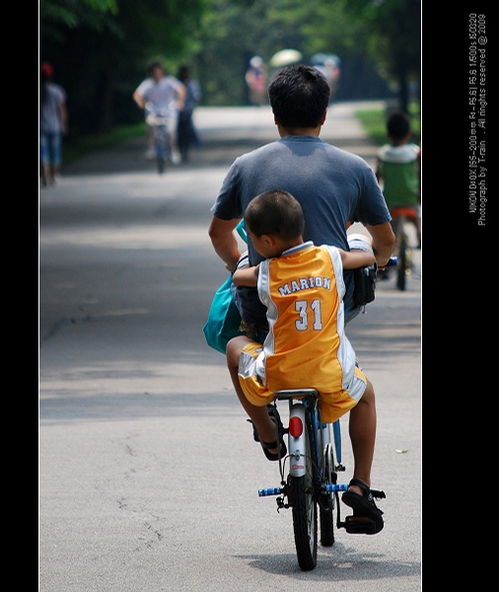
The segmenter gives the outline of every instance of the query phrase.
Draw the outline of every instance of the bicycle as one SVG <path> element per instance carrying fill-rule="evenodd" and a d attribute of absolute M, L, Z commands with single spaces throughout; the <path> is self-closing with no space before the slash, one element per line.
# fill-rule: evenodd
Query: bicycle
<path fill-rule="evenodd" d="M 407 277 L 412 273 L 414 268 L 413 255 L 413 244 L 408 235 L 407 230 L 407 224 L 410 223 L 417 227 L 417 215 L 416 208 L 412 207 L 401 207 L 395 208 L 391 211 L 393 228 L 396 239 L 396 250 L 398 262 L 397 266 L 396 287 L 401 291 L 405 291 L 407 286 Z"/>
<path fill-rule="evenodd" d="M 345 521 L 341 521 L 339 498 L 339 492 L 348 490 L 348 483 L 338 483 L 338 472 L 346 471 L 341 461 L 341 433 L 339 419 L 332 423 L 322 423 L 318 406 L 319 393 L 316 389 L 303 388 L 297 389 L 280 390 L 274 393 L 274 405 L 277 409 L 277 401 L 289 401 L 289 427 L 283 430 L 288 434 L 288 454 L 284 459 L 279 456 L 279 468 L 281 479 L 280 487 L 258 489 L 259 497 L 277 496 L 277 510 L 292 508 L 293 530 L 298 563 L 303 572 L 314 569 L 317 563 L 318 533 L 318 522 L 320 526 L 320 541 L 322 546 L 327 547 L 334 545 L 334 513 L 335 507 L 337 512 L 336 528 L 345 528 L 346 532 L 353 534 L 367 533 L 371 525 L 370 519 L 347 515 Z M 386 497 L 383 491 L 371 490 L 373 497 L 382 498 Z M 285 464 L 289 459 L 289 474 L 285 478 Z"/>
<path fill-rule="evenodd" d="M 157 169 L 159 174 L 164 173 L 166 166 L 166 162 L 172 151 L 172 142 L 170 133 L 168 127 L 171 118 L 166 109 L 159 109 L 151 103 L 145 104 L 146 116 L 146 123 L 153 128 L 154 136 L 154 143 Z"/>

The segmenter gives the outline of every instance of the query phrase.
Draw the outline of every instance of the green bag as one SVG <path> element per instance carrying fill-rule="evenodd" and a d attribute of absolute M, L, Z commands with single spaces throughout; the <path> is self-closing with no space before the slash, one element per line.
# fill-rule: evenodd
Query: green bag
<path fill-rule="evenodd" d="M 224 354 L 226 353 L 226 346 L 229 340 L 236 336 L 245 334 L 240 329 L 241 317 L 238 309 L 234 301 L 232 291 L 232 275 L 229 275 L 220 287 L 216 291 L 211 304 L 208 315 L 208 319 L 203 328 L 203 332 L 208 345 L 218 351 Z M 243 220 L 235 227 L 242 239 L 247 243 L 247 236 Z"/>

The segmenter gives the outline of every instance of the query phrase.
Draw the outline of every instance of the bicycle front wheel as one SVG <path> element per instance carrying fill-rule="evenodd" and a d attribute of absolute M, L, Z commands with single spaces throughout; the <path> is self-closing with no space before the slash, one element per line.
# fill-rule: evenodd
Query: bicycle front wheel
<path fill-rule="evenodd" d="M 408 265 L 407 250 L 407 241 L 405 235 L 403 234 L 400 239 L 398 256 L 397 279 L 397 287 L 400 291 L 404 291 L 406 288 L 406 281 Z"/>
<path fill-rule="evenodd" d="M 304 571 L 312 570 L 316 566 L 317 560 L 317 504 L 315 498 L 313 482 L 312 462 L 310 456 L 310 443 L 308 430 L 306 430 L 307 446 L 307 452 L 306 456 L 303 460 L 306 464 L 306 474 L 300 477 L 289 476 L 289 487 L 291 492 L 293 524 L 295 544 L 299 566 Z"/>

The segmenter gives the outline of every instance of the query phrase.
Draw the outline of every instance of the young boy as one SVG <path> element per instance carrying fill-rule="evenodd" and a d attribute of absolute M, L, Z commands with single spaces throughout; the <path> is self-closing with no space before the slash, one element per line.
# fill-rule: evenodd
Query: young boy
<path fill-rule="evenodd" d="M 376 416 L 373 386 L 356 364 L 355 353 L 344 332 L 344 312 L 342 299 L 345 291 L 342 270 L 366 266 L 376 262 L 372 251 L 347 251 L 327 245 L 315 246 L 312 241 L 303 242 L 304 218 L 300 203 L 286 191 L 274 190 L 261 193 L 249 203 L 244 216 L 247 231 L 256 250 L 265 260 L 255 266 L 236 269 L 232 278 L 236 285 L 257 287 L 259 297 L 267 309 L 267 317 L 270 330 L 263 345 L 244 336 L 233 338 L 227 345 L 227 363 L 237 395 L 252 421 L 265 455 L 270 460 L 278 460 L 279 447 L 285 455 L 285 444 L 280 430 L 279 441 L 275 441 L 276 423 L 280 426 L 279 415 L 271 417 L 268 406 L 275 391 L 288 388 L 316 388 L 320 393 L 319 407 L 323 421 L 331 423 L 351 409 L 350 429 L 354 458 L 354 476 L 342 498 L 358 516 L 367 516 L 375 522 L 377 533 L 383 528 L 382 512 L 377 508 L 370 493 L 370 474 L 375 444 Z"/>
<path fill-rule="evenodd" d="M 393 113 L 387 121 L 387 136 L 391 143 L 383 145 L 378 152 L 376 177 L 383 185 L 383 193 L 393 219 L 392 226 L 396 221 L 397 215 L 404 214 L 414 223 L 416 227 L 419 245 L 421 240 L 420 231 L 420 159 L 421 155 L 419 146 L 411 142 L 412 134 L 409 121 L 406 115 L 401 113 Z"/>

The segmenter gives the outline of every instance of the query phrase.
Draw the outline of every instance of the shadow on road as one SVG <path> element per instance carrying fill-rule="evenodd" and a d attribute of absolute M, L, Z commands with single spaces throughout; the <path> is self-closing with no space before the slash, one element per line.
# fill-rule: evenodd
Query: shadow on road
<path fill-rule="evenodd" d="M 301 571 L 297 563 L 296 555 L 290 554 L 264 555 L 236 555 L 235 557 L 245 560 L 249 566 L 273 574 L 287 576 L 299 581 L 329 581 L 333 582 L 370 580 L 396 578 L 402 578 L 410 576 L 419 576 L 421 569 L 419 562 L 403 562 L 384 559 L 384 555 L 376 553 L 362 553 L 337 541 L 329 552 L 319 548 L 317 565 L 314 570 L 305 572 Z"/>

